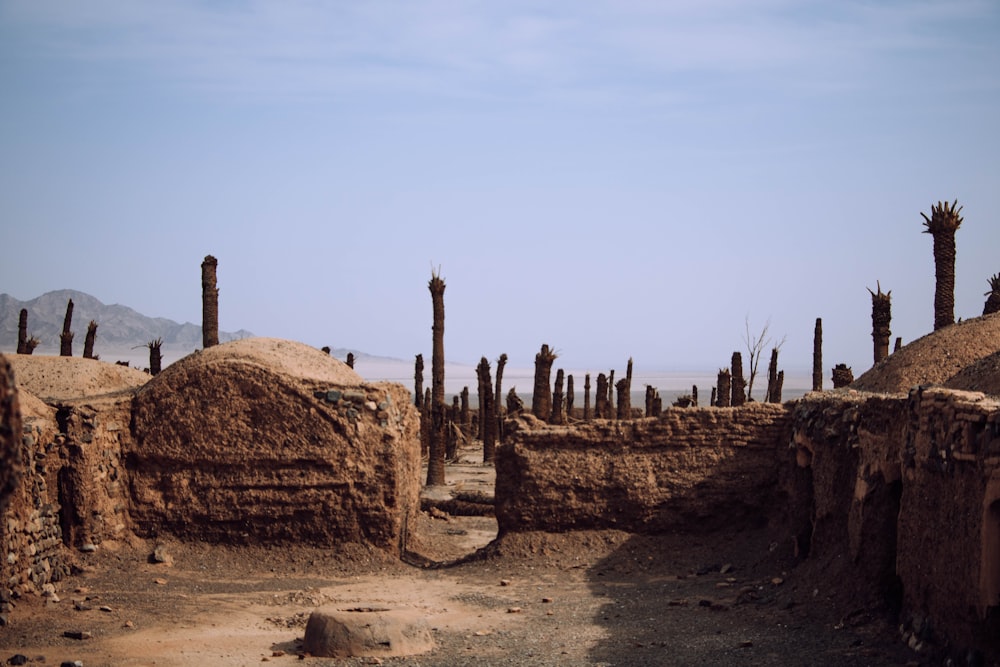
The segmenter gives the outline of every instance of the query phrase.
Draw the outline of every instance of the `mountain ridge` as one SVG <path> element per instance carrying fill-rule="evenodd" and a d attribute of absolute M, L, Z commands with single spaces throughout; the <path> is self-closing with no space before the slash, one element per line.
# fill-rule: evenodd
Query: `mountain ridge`
<path fill-rule="evenodd" d="M 20 310 L 28 310 L 27 335 L 36 337 L 40 342 L 36 352 L 43 353 L 59 349 L 60 337 L 68 301 L 72 299 L 74 306 L 71 329 L 74 333 L 74 355 L 79 356 L 82 352 L 87 326 L 92 319 L 98 325 L 95 352 L 99 354 L 102 349 L 119 350 L 145 346 L 150 340 L 161 339 L 166 348 L 200 348 L 202 344 L 202 327 L 189 322 L 181 323 L 166 318 L 146 316 L 131 308 L 120 304 L 105 304 L 92 295 L 77 290 L 63 289 L 51 291 L 27 301 L 21 301 L 6 293 L 0 294 L 0 351 L 16 351 Z M 220 342 L 253 336 L 252 332 L 242 329 L 235 332 L 219 332 Z"/>

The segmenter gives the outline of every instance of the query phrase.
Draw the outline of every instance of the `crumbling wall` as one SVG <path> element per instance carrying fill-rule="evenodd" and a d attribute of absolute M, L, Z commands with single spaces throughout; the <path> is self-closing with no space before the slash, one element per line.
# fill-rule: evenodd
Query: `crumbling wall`
<path fill-rule="evenodd" d="M 52 590 L 51 584 L 61 579 L 69 570 L 62 544 L 57 501 L 49 482 L 54 462 L 58 462 L 58 446 L 55 441 L 54 412 L 29 394 L 18 392 L 5 361 L 0 356 L 0 395 L 3 399 L 0 445 L 0 459 L 7 481 L 0 502 L 0 556 L 0 625 L 6 624 L 13 599 L 28 594 L 38 594 Z M 22 409 L 20 405 L 31 405 L 30 409 Z"/>
<path fill-rule="evenodd" d="M 222 543 L 271 543 L 287 541 L 330 546 L 346 543 L 365 543 L 394 552 L 402 550 L 408 525 L 419 509 L 420 463 L 417 414 L 403 385 L 384 383 L 344 386 L 291 376 L 263 365 L 223 359 L 205 365 L 195 357 L 168 367 L 141 390 L 134 403 L 133 437 L 125 456 L 131 488 L 131 515 L 137 533 L 149 537 L 164 533 Z"/>
<path fill-rule="evenodd" d="M 928 387 L 911 390 L 908 400 L 909 428 L 903 452 L 903 491 L 899 527 L 898 573 L 904 584 L 904 609 L 917 625 L 938 638 L 945 637 L 961 645 L 1000 649 L 1000 525 L 1000 400 L 977 393 Z"/>
<path fill-rule="evenodd" d="M 899 606 L 904 624 L 915 638 L 914 645 L 928 641 L 985 649 L 996 654 L 1000 644 L 1000 404 L 982 394 L 919 386 L 906 396 L 868 394 L 848 391 L 808 395 L 797 403 L 793 422 L 797 465 L 808 476 L 811 495 L 792 493 L 794 506 L 811 508 L 810 556 L 831 562 L 846 558 L 844 588 L 855 596 L 867 595 Z"/>
<path fill-rule="evenodd" d="M 61 457 L 52 485 L 57 489 L 63 538 L 67 546 L 87 551 L 97 548 L 105 541 L 115 541 L 129 538 L 128 487 L 124 474 L 123 445 L 131 442 L 130 425 L 133 390 L 103 397 L 63 401 L 56 404 L 56 419 L 59 431 L 56 437 Z"/>
<path fill-rule="evenodd" d="M 803 555 L 828 556 L 842 552 L 854 561 L 856 573 L 877 588 L 891 587 L 895 568 L 896 528 L 900 494 L 900 455 L 907 425 L 906 401 L 898 396 L 858 394 L 854 392 L 812 393 L 796 403 L 794 414 L 794 439 L 797 466 L 806 470 L 808 494 L 791 493 L 795 506 L 811 510 L 807 544 L 800 544 Z"/>
<path fill-rule="evenodd" d="M 791 433 L 790 407 L 776 404 L 750 404 L 740 408 L 694 408 L 665 410 L 659 417 L 624 421 L 595 420 L 570 426 L 549 426 L 527 415 L 508 421 L 506 442 L 497 450 L 496 508 L 499 532 L 536 531 L 562 532 L 567 530 L 612 528 L 636 532 L 658 532 L 681 528 L 704 530 L 724 524 L 761 522 L 775 504 L 779 470 L 786 460 Z"/>

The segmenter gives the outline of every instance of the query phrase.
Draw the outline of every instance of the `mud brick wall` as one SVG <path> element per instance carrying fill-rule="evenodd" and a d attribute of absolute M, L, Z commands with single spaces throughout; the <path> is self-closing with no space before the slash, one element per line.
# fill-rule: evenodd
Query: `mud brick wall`
<path fill-rule="evenodd" d="M 872 586 L 889 586 L 895 570 L 896 524 L 900 501 L 900 457 L 908 422 L 905 399 L 898 396 L 861 394 L 854 392 L 812 393 L 796 403 L 794 414 L 794 440 L 798 467 L 805 470 L 806 480 L 791 494 L 795 507 L 806 512 L 808 526 L 798 526 L 800 555 L 827 556 L 847 548 L 846 552 L 858 565 L 858 575 L 868 579 Z"/>
<path fill-rule="evenodd" d="M 123 444 L 131 441 L 130 427 L 132 391 L 116 396 L 62 402 L 56 406 L 56 419 L 60 433 L 56 436 L 63 456 L 56 480 L 61 505 L 63 536 L 66 545 L 79 549 L 91 550 L 107 540 L 113 541 L 126 538 L 130 526 L 127 482 L 124 475 Z"/>
<path fill-rule="evenodd" d="M 909 430 L 902 456 L 903 490 L 899 526 L 898 573 L 904 584 L 904 607 L 913 618 L 923 618 L 933 631 L 963 645 L 991 645 L 994 650 L 1000 647 L 997 616 L 1000 611 L 1000 400 L 974 392 L 962 392 L 929 387 L 913 389 L 909 396 Z"/>
<path fill-rule="evenodd" d="M 46 417 L 25 417 L 18 411 L 15 419 L 9 410 L 4 410 L 2 426 L 2 463 L 10 471 L 17 471 L 5 488 L 1 505 L 5 508 L 0 518 L 0 625 L 5 625 L 14 599 L 27 594 L 38 594 L 51 589 L 52 582 L 59 581 L 69 570 L 62 544 L 61 531 L 56 493 L 49 483 L 53 470 L 59 459 L 55 423 L 51 413 Z M 16 404 L 10 381 L 0 381 L 0 394 L 4 395 L 6 409 Z"/>
<path fill-rule="evenodd" d="M 163 533 L 213 542 L 238 544 L 298 542 L 330 547 L 347 543 L 369 544 L 391 552 L 402 552 L 407 526 L 419 510 L 420 472 L 419 417 L 404 386 L 387 382 L 342 387 L 302 381 L 253 365 L 236 364 L 205 369 L 176 366 L 156 377 L 139 392 L 134 404 L 134 438 L 125 457 L 131 488 L 131 516 L 137 533 L 148 538 Z"/>
<path fill-rule="evenodd" d="M 724 524 L 761 522 L 775 502 L 780 467 L 787 464 L 791 434 L 791 411 L 786 405 L 752 404 L 739 408 L 691 408 L 666 410 L 660 417 L 625 421 L 591 421 L 569 426 L 549 426 L 528 415 L 507 422 L 507 440 L 497 451 L 496 511 L 500 532 L 533 531 L 561 532 L 570 530 L 611 528 L 637 532 L 659 532 L 681 528 L 705 530 Z"/>

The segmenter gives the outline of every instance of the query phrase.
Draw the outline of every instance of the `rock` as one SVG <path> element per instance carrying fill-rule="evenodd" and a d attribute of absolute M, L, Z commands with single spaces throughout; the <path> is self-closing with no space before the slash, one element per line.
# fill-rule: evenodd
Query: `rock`
<path fill-rule="evenodd" d="M 19 665 L 26 665 L 29 661 L 28 657 L 22 654 L 15 654 L 8 659 L 6 664 L 14 666 Z"/>
<path fill-rule="evenodd" d="M 80 640 L 85 640 L 93 638 L 93 634 L 89 631 L 64 631 L 63 636 L 71 639 Z"/>
<path fill-rule="evenodd" d="M 431 650 L 435 646 L 423 619 L 414 610 L 378 608 L 371 606 L 360 606 L 348 609 L 329 608 L 316 610 L 311 613 L 306 626 L 302 652 L 311 656 L 341 658 L 354 656 L 363 657 L 376 657 L 413 655 Z"/>
<path fill-rule="evenodd" d="M 157 544 L 151 557 L 153 562 L 157 563 L 161 563 L 168 566 L 172 566 L 174 562 L 172 555 L 167 552 L 165 545 L 161 544 Z"/>
<path fill-rule="evenodd" d="M 86 553 L 91 553 L 96 552 L 97 548 L 96 544 L 90 543 L 85 543 L 80 547 L 80 551 Z"/>

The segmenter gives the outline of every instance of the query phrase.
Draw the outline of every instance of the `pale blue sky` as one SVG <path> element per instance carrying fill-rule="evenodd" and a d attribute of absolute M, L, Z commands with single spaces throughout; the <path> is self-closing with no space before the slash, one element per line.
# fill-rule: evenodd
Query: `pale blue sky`
<path fill-rule="evenodd" d="M 3 242 L 0 291 L 25 300 L 54 289 L 75 288 L 154 316 L 200 322 L 200 262 L 207 253 L 219 258 L 220 327 L 403 358 L 430 353 L 431 302 L 425 283 L 438 265 L 446 281 L 446 355 L 463 364 L 506 352 L 515 366 L 530 366 L 542 342 L 557 348 L 566 367 L 622 367 L 630 355 L 639 368 L 719 368 L 742 348 L 746 316 L 756 330 L 769 319 L 786 368 L 810 368 L 814 318 L 824 317 L 826 367 L 845 361 L 859 374 L 872 364 L 869 286 L 893 290 L 893 335 L 912 341 L 933 328 L 933 246 L 919 216 L 939 200 L 959 199 L 966 221 L 958 233 L 956 314 L 967 318 L 981 314 L 988 277 L 1000 270 L 1000 4 L 992 0 L 913 2 L 726 0 L 666 2 L 253 2 L 0 0 L 0 220 Z"/>

